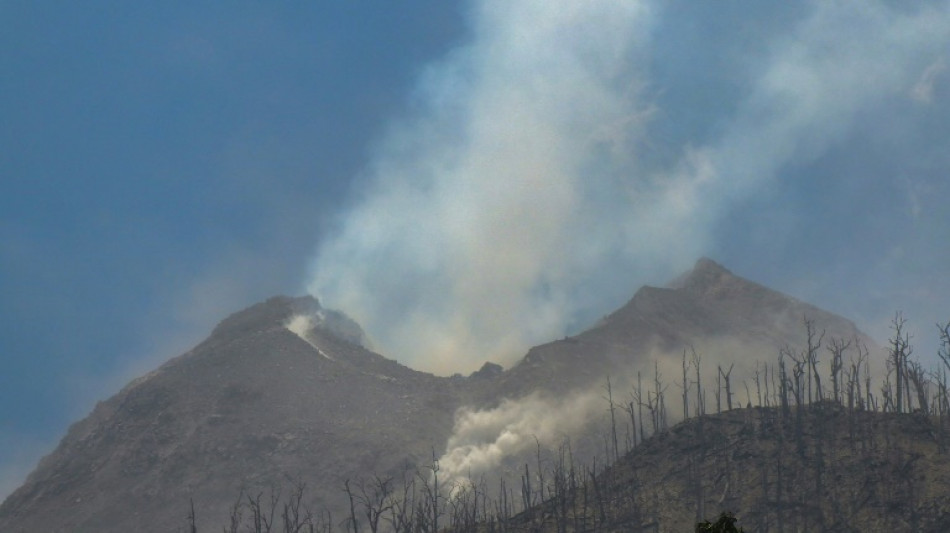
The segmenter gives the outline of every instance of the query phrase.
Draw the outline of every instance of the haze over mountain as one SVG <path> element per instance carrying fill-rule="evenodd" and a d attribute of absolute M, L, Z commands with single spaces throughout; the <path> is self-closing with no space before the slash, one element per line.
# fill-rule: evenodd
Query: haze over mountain
<path fill-rule="evenodd" d="M 38 0 L 0 3 L 0 374 L 0 498 L 12 491 L 68 427 L 129 381 L 198 343 L 224 315 L 276 294 L 314 294 L 325 307 L 345 309 L 374 341 L 373 348 L 411 367 L 444 376 L 475 371 L 487 359 L 511 366 L 533 346 L 580 332 L 621 305 L 643 284 L 660 285 L 704 254 L 724 259 L 734 271 L 853 319 L 880 341 L 895 310 L 905 311 L 921 357 L 934 358 L 933 323 L 947 320 L 950 165 L 950 0 L 827 2 L 604 0 L 591 1 L 409 0 L 399 3 L 115 3 L 104 9 Z"/>
<path fill-rule="evenodd" d="M 695 346 L 710 369 L 721 358 L 748 369 L 755 360 L 773 360 L 780 344 L 803 345 L 801 317 L 807 316 L 831 335 L 866 339 L 849 321 L 736 276 L 711 260 L 704 259 L 668 288 L 643 287 L 626 305 L 579 335 L 535 347 L 514 367 L 504 372 L 489 365 L 470 377 L 438 377 L 408 368 L 362 347 L 366 337 L 358 325 L 341 313 L 322 308 L 314 298 L 273 298 L 227 317 L 200 345 L 128 384 L 119 394 L 98 404 L 91 415 L 73 425 L 54 453 L 45 458 L 25 483 L 0 505 L 0 530 L 9 531 L 165 531 L 180 525 L 189 499 L 193 498 L 204 528 L 224 524 L 238 491 L 305 480 L 319 504 L 344 517 L 343 481 L 376 474 L 399 479 L 405 468 L 422 467 L 438 456 L 446 480 L 463 475 L 497 475 L 505 460 L 534 449 L 536 437 L 546 446 L 556 446 L 567 436 L 579 444 L 603 416 L 602 384 L 609 375 L 618 381 L 638 370 L 652 371 L 654 361 L 675 358 L 686 345 Z M 549 393 L 556 393 L 564 403 L 553 402 Z M 580 456 L 590 452 L 579 445 Z"/>

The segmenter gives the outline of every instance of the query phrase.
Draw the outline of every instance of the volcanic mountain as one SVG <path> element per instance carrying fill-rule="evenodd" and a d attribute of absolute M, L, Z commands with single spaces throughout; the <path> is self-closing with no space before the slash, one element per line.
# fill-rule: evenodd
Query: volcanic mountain
<path fill-rule="evenodd" d="M 870 532 L 942 533 L 950 530 L 950 455 L 947 446 L 950 434 L 945 407 L 937 409 L 939 416 L 866 410 L 859 405 L 827 400 L 787 409 L 774 405 L 739 408 L 689 419 L 651 437 L 594 476 L 566 480 L 567 489 L 549 496 L 547 501 L 508 518 L 508 531 L 559 532 L 681 532 L 694 530 L 695 524 L 725 511 L 734 512 L 746 532 L 804 531 L 817 533 Z"/>
<path fill-rule="evenodd" d="M 773 362 L 781 348 L 799 349 L 806 342 L 804 320 L 811 321 L 815 330 L 824 333 L 827 338 L 854 339 L 876 351 L 876 344 L 849 320 L 735 275 L 714 261 L 702 257 L 691 271 L 675 279 L 665 288 L 642 286 L 629 302 L 581 334 L 532 348 L 521 362 L 500 378 L 502 390 L 508 394 L 538 386 L 559 390 L 586 385 L 609 375 L 623 377 L 640 370 L 653 372 L 651 361 L 658 360 L 672 378 L 674 367 L 679 368 L 683 350 L 695 351 L 713 373 L 717 364 L 727 367 L 734 364 L 738 373 L 750 374 L 758 363 Z"/>
<path fill-rule="evenodd" d="M 874 346 L 850 321 L 736 276 L 711 260 L 705 259 L 666 288 L 644 287 L 624 306 L 581 334 L 533 348 L 507 372 L 490 363 L 471 376 L 439 377 L 410 369 L 369 350 L 361 327 L 341 313 L 324 309 L 314 298 L 275 297 L 225 318 L 200 345 L 132 382 L 71 427 L 54 452 L 44 458 L 22 486 L 0 504 L 0 531 L 170 531 L 181 525 L 191 499 L 203 529 L 216 529 L 227 522 L 230 509 L 240 491 L 306 481 L 317 505 L 345 517 L 344 481 L 374 474 L 398 479 L 403 473 L 430 463 L 445 451 L 460 410 L 496 407 L 503 398 L 520 398 L 537 391 L 567 392 L 601 385 L 607 376 L 628 376 L 678 361 L 684 349 L 692 348 L 703 356 L 708 371 L 723 363 L 749 369 L 760 360 L 773 360 L 780 347 L 800 348 L 804 342 L 803 317 L 830 337 L 853 338 Z"/>

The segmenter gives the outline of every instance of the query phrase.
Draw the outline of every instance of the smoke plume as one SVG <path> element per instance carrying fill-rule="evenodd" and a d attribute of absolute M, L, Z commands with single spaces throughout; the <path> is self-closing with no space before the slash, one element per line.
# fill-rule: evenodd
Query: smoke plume
<path fill-rule="evenodd" d="M 641 65 L 652 16 L 645 2 L 519 2 L 485 1 L 474 6 L 471 20 L 472 40 L 426 71 L 417 92 L 418 108 L 413 116 L 391 126 L 364 180 L 365 191 L 342 220 L 338 233 L 321 245 L 310 289 L 328 306 L 341 308 L 361 322 L 382 351 L 434 372 L 470 371 L 486 359 L 509 359 L 534 342 L 560 334 L 582 309 L 600 301 L 611 282 L 618 282 L 648 253 L 654 263 L 693 256 L 690 244 L 674 252 L 658 246 L 671 237 L 662 229 L 686 199 L 676 197 L 664 203 L 672 210 L 645 209 L 666 216 L 641 226 L 652 218 L 640 210 L 665 184 L 633 180 L 630 171 L 650 110 L 638 100 Z"/>
<path fill-rule="evenodd" d="M 448 441 L 445 454 L 438 460 L 440 473 L 449 485 L 465 479 L 477 479 L 480 475 L 496 471 L 506 458 L 532 451 L 538 444 L 546 449 L 557 445 L 601 415 L 606 409 L 606 403 L 597 390 L 586 392 L 577 392 L 561 398 L 546 398 L 537 393 L 515 400 L 506 399 L 496 408 L 483 410 L 463 409 L 456 413 L 453 433 Z"/>
<path fill-rule="evenodd" d="M 657 106 L 664 88 L 653 87 L 651 52 L 657 30 L 673 24 L 655 4 L 646 0 L 573 2 L 482 0 L 470 6 L 470 39 L 422 73 L 408 113 L 384 133 L 358 186 L 359 193 L 319 248 L 308 287 L 328 307 L 343 309 L 362 324 L 380 351 L 422 369 L 439 373 L 472 371 L 486 359 L 509 361 L 532 344 L 561 335 L 615 308 L 643 282 L 661 283 L 715 246 L 716 225 L 752 195 L 769 193 L 788 166 L 806 164 L 846 140 L 857 122 L 915 91 L 918 99 L 932 100 L 938 61 L 950 42 L 948 6 L 939 2 L 913 10 L 882 2 L 811 3 L 758 53 L 721 75 L 735 77 L 736 94 L 715 123 L 716 138 L 680 138 L 676 146 L 661 146 L 664 138 L 650 135 L 666 114 Z M 776 228 L 767 228 L 772 243 L 792 238 Z M 691 83 L 687 76 L 669 83 Z"/>

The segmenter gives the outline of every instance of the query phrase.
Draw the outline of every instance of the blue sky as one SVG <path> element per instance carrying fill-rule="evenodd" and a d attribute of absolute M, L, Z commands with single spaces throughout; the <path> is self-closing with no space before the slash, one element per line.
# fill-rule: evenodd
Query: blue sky
<path fill-rule="evenodd" d="M 707 254 L 737 273 L 850 317 L 877 338 L 886 338 L 888 318 L 899 309 L 911 320 L 921 358 L 932 359 L 934 322 L 950 320 L 950 2 L 849 2 L 506 2 L 488 1 L 383 4 L 171 3 L 148 7 L 126 2 L 0 2 L 0 379 L 0 496 L 13 488 L 74 421 L 127 382 L 195 344 L 225 315 L 274 294 L 311 292 L 357 317 L 383 352 L 422 369 L 467 372 L 488 357 L 509 361 L 530 345 L 574 330 L 619 306 L 643 283 L 662 283 Z"/>

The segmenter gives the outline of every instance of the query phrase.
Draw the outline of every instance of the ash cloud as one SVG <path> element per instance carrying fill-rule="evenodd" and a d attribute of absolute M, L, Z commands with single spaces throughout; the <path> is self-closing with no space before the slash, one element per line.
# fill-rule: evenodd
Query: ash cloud
<path fill-rule="evenodd" d="M 321 244 L 309 289 L 328 306 L 343 309 L 362 323 L 382 352 L 436 373 L 475 370 L 486 358 L 507 362 L 533 343 L 561 334 L 584 308 L 600 307 L 604 296 L 635 287 L 624 275 L 650 256 L 650 265 L 688 262 L 697 249 L 676 219 L 693 199 L 677 184 L 638 179 L 630 171 L 651 110 L 638 96 L 653 13 L 647 2 L 483 2 L 474 4 L 471 17 L 472 41 L 426 70 L 419 84 L 414 115 L 392 125 L 378 149 L 355 205 L 341 218 L 339 231 Z M 682 246 L 670 250 L 663 243 L 682 236 Z"/>
<path fill-rule="evenodd" d="M 471 4 L 469 40 L 423 71 L 407 115 L 391 123 L 359 183 L 359 191 L 317 251 L 308 287 L 327 306 L 344 310 L 363 325 L 381 352 L 421 369 L 443 374 L 474 371 L 486 358 L 508 363 L 531 345 L 558 336 L 613 309 L 643 283 L 661 283 L 705 253 L 723 247 L 719 226 L 750 198 L 775 194 L 780 182 L 800 179 L 787 169 L 808 164 L 843 146 L 873 116 L 907 101 L 941 102 L 938 66 L 950 42 L 950 3 L 936 2 L 910 7 L 884 2 L 817 2 L 808 4 L 755 51 L 722 74 L 737 78 L 714 121 L 716 136 L 664 138 L 655 134 L 669 114 L 663 106 L 685 105 L 686 101 L 663 101 L 664 87 L 653 85 L 655 35 L 677 21 L 666 18 L 660 2 L 505 2 L 485 0 Z M 777 227 L 767 230 L 770 246 L 800 246 L 800 236 Z M 690 84 L 689 75 L 666 82 Z M 875 174 L 866 179 L 880 182 L 892 178 Z"/>

